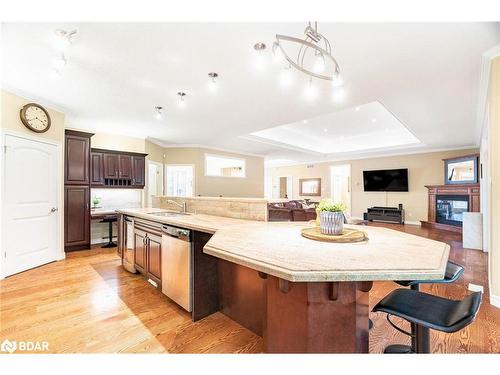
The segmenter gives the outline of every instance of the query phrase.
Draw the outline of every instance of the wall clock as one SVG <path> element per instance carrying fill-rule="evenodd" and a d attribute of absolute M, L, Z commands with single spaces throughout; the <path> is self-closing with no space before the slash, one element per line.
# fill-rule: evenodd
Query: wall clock
<path fill-rule="evenodd" d="M 28 103 L 21 108 L 20 114 L 20 118 L 23 124 L 29 129 L 35 132 L 40 133 L 46 132 L 50 128 L 51 120 L 49 115 L 45 108 L 35 103 Z"/>

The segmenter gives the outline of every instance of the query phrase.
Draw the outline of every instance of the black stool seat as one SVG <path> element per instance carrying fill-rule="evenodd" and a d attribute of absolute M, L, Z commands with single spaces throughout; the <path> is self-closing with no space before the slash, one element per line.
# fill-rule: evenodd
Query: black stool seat
<path fill-rule="evenodd" d="M 418 284 L 429 283 L 452 283 L 460 278 L 464 271 L 464 267 L 451 261 L 448 261 L 446 266 L 445 275 L 443 279 L 433 280 L 418 280 L 398 281 L 394 281 L 398 284 L 402 286 L 413 286 Z"/>
<path fill-rule="evenodd" d="M 475 292 L 460 301 L 456 301 L 409 289 L 396 289 L 380 301 L 373 309 L 373 311 L 380 311 L 391 315 L 400 317 L 412 323 L 428 328 L 449 333 L 455 332 L 465 327 L 473 321 L 480 307 L 482 296 L 482 292 Z"/>
<path fill-rule="evenodd" d="M 105 248 L 110 248 L 118 246 L 112 240 L 113 238 L 112 223 L 117 221 L 117 216 L 115 215 L 111 215 L 109 216 L 104 216 L 102 220 L 99 222 L 104 223 L 109 223 L 108 232 L 109 230 L 109 238 L 108 243 L 100 247 Z"/>

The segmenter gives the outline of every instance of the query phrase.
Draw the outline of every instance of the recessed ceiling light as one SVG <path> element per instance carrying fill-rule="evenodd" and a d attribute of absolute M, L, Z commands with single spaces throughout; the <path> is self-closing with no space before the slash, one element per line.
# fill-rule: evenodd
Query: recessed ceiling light
<path fill-rule="evenodd" d="M 182 108 L 185 107 L 185 96 L 188 95 L 184 92 L 178 92 L 177 94 L 179 97 L 178 106 Z"/>
<path fill-rule="evenodd" d="M 359 111 L 360 110 L 360 106 L 358 106 L 354 109 L 357 111 Z"/>
<path fill-rule="evenodd" d="M 371 121 L 372 123 L 376 123 L 377 121 L 376 117 L 375 119 L 374 117 Z"/>
<path fill-rule="evenodd" d="M 323 129 L 324 132 L 328 132 L 328 129 L 326 128 Z"/>

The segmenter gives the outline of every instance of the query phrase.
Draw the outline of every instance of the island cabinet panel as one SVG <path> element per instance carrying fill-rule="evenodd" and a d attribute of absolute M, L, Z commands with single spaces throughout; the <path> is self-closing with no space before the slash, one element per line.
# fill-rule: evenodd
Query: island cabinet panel
<path fill-rule="evenodd" d="M 270 353 L 368 353 L 368 315 L 369 311 L 368 300 L 368 293 L 372 286 L 372 282 L 288 282 L 273 276 L 267 276 L 267 298 L 265 330 L 263 335 L 265 352 Z"/>
<path fill-rule="evenodd" d="M 104 175 L 103 153 L 99 152 L 91 152 L 91 185 L 96 186 L 101 186 L 105 184 Z"/>
<path fill-rule="evenodd" d="M 218 261 L 218 282 L 219 294 L 218 298 L 220 311 L 243 326 L 260 336 L 263 336 L 266 310 L 266 280 L 259 276 L 258 271 L 220 259 Z"/>
<path fill-rule="evenodd" d="M 132 156 L 128 155 L 119 155 L 119 178 L 122 179 L 132 179 Z"/>
<path fill-rule="evenodd" d="M 104 171 L 104 178 L 109 179 L 118 179 L 119 177 L 119 156 L 118 154 L 114 154 L 104 153 L 103 155 Z"/>
<path fill-rule="evenodd" d="M 141 230 L 136 229 L 134 232 L 135 251 L 134 252 L 134 263 L 136 270 L 142 274 L 146 274 L 147 254 L 147 247 L 146 243 L 147 239 L 146 237 L 147 233 Z"/>
<path fill-rule="evenodd" d="M 64 213 L 64 240 L 65 250 L 68 251 L 90 247 L 90 210 L 89 206 L 90 198 L 90 188 L 87 186 L 65 186 L 64 191 L 65 208 Z"/>
<path fill-rule="evenodd" d="M 66 131 L 65 140 L 65 185 L 88 185 L 90 180 L 89 174 L 90 154 L 90 140 L 91 134 L 86 134 L 86 133 Z"/>
<path fill-rule="evenodd" d="M 147 234 L 147 241 L 146 243 L 147 247 L 146 251 L 147 265 L 147 277 L 153 280 L 159 285 L 161 285 L 161 237 L 153 234 Z"/>
<path fill-rule="evenodd" d="M 218 283 L 218 258 L 214 257 L 203 252 L 203 248 L 213 235 L 204 232 L 194 231 L 193 236 L 193 294 L 192 315 L 193 321 L 199 320 L 219 310 Z"/>
<path fill-rule="evenodd" d="M 136 156 L 132 157 L 132 185 L 136 187 L 144 187 L 145 183 L 145 157 L 143 156 Z"/>

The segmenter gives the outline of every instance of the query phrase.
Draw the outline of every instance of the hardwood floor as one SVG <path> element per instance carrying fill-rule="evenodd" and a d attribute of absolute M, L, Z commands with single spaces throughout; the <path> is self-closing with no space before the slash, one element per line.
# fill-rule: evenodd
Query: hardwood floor
<path fill-rule="evenodd" d="M 58 353 L 247 353 L 262 353 L 262 339 L 220 313 L 214 314 L 196 323 L 191 322 L 190 315 L 173 303 L 139 276 L 130 274 L 122 269 L 114 249 L 95 249 L 67 254 L 66 260 L 49 264 L 8 278 L 0 282 L 0 342 L 7 338 L 11 340 L 49 341 L 49 352 Z M 489 304 L 487 276 L 487 255 L 480 251 L 463 249 L 459 234 L 410 226 L 389 225 L 392 228 L 448 242 L 452 248 L 450 259 L 467 266 L 466 271 L 458 282 L 448 285 L 437 284 L 424 286 L 422 290 L 446 297 L 460 299 L 466 295 L 469 282 L 485 286 L 485 293 L 482 306 L 476 321 L 462 331 L 453 334 L 431 333 L 431 347 L 433 352 L 444 353 L 500 353 L 500 310 Z M 375 326 L 370 333 L 370 352 L 379 353 L 388 344 L 409 342 L 408 338 L 390 327 L 383 314 L 370 314 Z M 391 282 L 376 282 L 370 294 L 370 307 L 398 285 Z"/>

